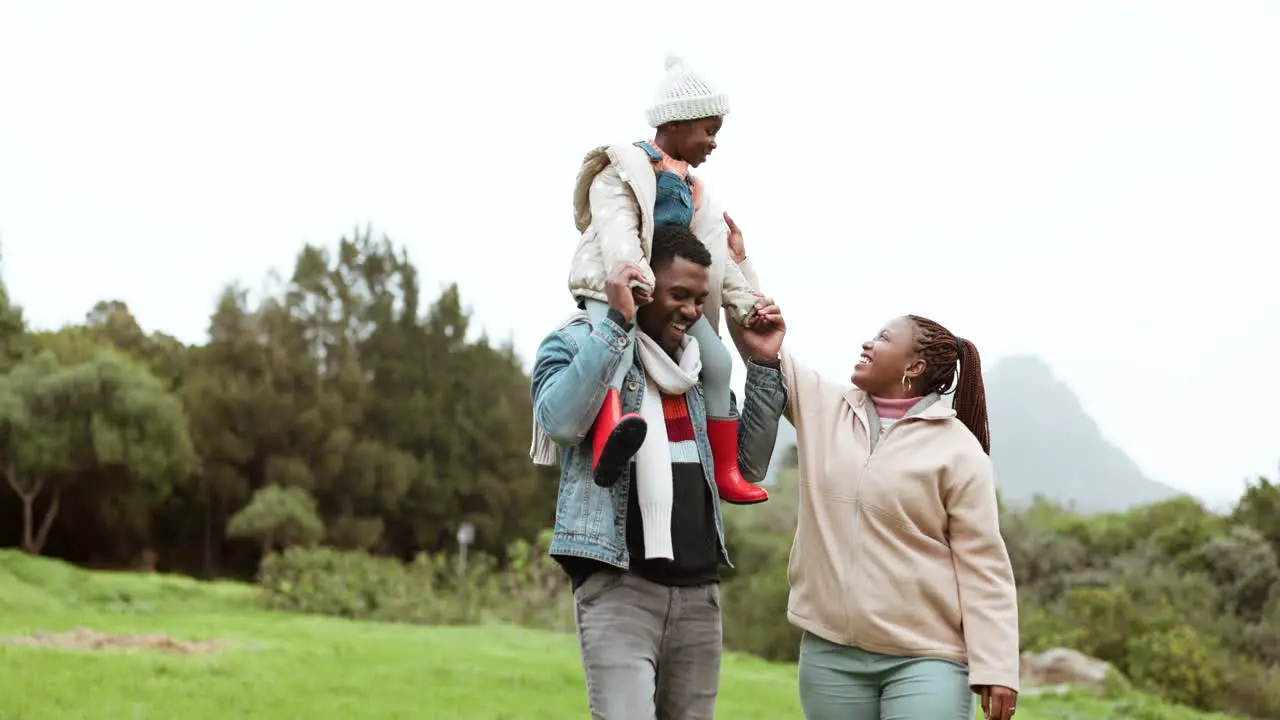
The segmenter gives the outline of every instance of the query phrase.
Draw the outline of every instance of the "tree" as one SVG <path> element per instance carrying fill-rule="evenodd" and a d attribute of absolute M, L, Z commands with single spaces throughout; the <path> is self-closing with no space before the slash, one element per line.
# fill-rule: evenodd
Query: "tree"
<path fill-rule="evenodd" d="M 0 280 L 0 372 L 6 372 L 19 360 L 25 355 L 27 348 L 27 341 L 25 333 L 25 321 L 21 307 L 11 303 L 5 284 Z"/>
<path fill-rule="evenodd" d="M 1263 477 L 1259 477 L 1256 481 L 1250 482 L 1232 514 L 1233 521 L 1252 527 L 1264 536 L 1280 554 L 1280 483 L 1274 483 Z"/>
<path fill-rule="evenodd" d="M 1275 550 L 1260 532 L 1248 526 L 1234 526 L 1227 534 L 1213 538 L 1204 544 L 1199 551 L 1210 577 L 1221 591 L 1226 611 L 1250 621 L 1260 620 L 1274 588 L 1280 586 L 1280 564 Z"/>
<path fill-rule="evenodd" d="M 264 558 L 280 545 L 313 545 L 324 536 L 324 527 L 317 513 L 315 501 L 304 489 L 297 487 L 283 487 L 272 484 L 264 487 L 255 492 L 251 501 L 230 519 L 227 529 L 227 537 L 253 539 L 259 541 Z"/>
<path fill-rule="evenodd" d="M 158 499 L 167 494 L 174 480 L 190 472 L 194 458 L 181 405 L 152 374 L 115 352 L 101 347 L 89 360 L 62 365 L 54 352 L 47 350 L 20 364 L 0 380 L 0 459 L 7 484 L 21 500 L 23 520 L 22 549 L 39 555 L 58 516 L 65 491 L 106 473 L 122 473 L 149 489 Z M 43 513 L 37 518 L 37 501 L 47 497 Z"/>
<path fill-rule="evenodd" d="M 260 558 L 251 543 L 228 542 L 229 520 L 265 487 L 300 488 L 309 494 L 329 545 L 373 550 L 403 558 L 454 548 L 458 523 L 471 521 L 477 528 L 476 551 L 500 556 L 512 541 L 533 539 L 553 519 L 555 469 L 532 466 L 526 454 L 531 412 L 527 373 L 509 344 L 491 343 L 471 319 L 458 287 L 446 287 L 433 299 L 420 298 L 420 274 L 404 249 L 362 227 L 330 246 L 304 246 L 286 276 L 267 283 L 252 295 L 235 282 L 215 302 L 204 344 L 192 348 L 161 332 L 144 330 L 123 301 L 109 298 L 92 306 L 81 324 L 50 333 L 26 333 L 19 309 L 0 296 L 0 356 L 13 358 L 0 374 L 26 364 L 3 381 L 8 431 L 0 434 L 0 448 L 43 458 L 54 456 L 22 433 L 41 439 L 53 421 L 48 413 L 32 414 L 42 388 L 76 367 L 92 367 L 108 355 L 159 381 L 155 396 L 171 393 L 180 400 L 186 421 L 175 421 L 198 458 L 190 470 L 155 485 L 140 481 L 133 469 L 79 458 L 64 467 L 14 469 L 21 492 L 0 494 L 0 543 L 32 545 L 74 562 L 126 564 L 142 549 L 158 549 L 169 569 L 216 576 L 252 577 Z M 32 515 L 30 537 L 21 537 L 15 520 L 25 511 Z M 48 368 L 29 362 L 43 350 L 53 355 Z M 98 412 L 81 408 L 81 420 Z"/>

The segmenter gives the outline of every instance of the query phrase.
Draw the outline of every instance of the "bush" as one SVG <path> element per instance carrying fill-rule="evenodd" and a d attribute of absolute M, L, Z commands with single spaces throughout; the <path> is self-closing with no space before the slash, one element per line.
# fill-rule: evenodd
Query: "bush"
<path fill-rule="evenodd" d="M 1142 634 L 1133 638 L 1127 645 L 1124 671 L 1136 685 L 1155 692 L 1172 701 L 1203 709 L 1211 709 L 1219 704 L 1224 683 L 1224 658 L 1220 650 L 1212 640 L 1201 635 L 1188 625 L 1180 625 L 1175 627 Z"/>
<path fill-rule="evenodd" d="M 360 552 L 346 552 L 328 548 L 309 548 L 298 547 L 267 556 L 260 568 L 258 581 L 264 590 L 264 602 L 273 609 L 338 616 L 353 619 L 371 619 L 383 615 L 385 607 L 398 605 L 416 596 L 429 601 L 433 595 L 431 586 L 417 581 L 401 562 Z"/>
<path fill-rule="evenodd" d="M 1139 687 L 1184 705 L 1245 713 L 1257 718 L 1280 718 L 1280 619 L 1280 573 L 1273 548 L 1257 532 L 1231 527 L 1224 519 L 1208 513 L 1193 500 L 1181 499 L 1126 512 L 1090 517 L 1076 516 L 1042 502 L 1001 519 L 1018 580 L 1022 648 L 1037 651 L 1063 645 L 1111 662 Z"/>
<path fill-rule="evenodd" d="M 348 618 L 439 625 L 502 622 L 558 630 L 573 628 L 572 600 L 562 572 L 546 553 L 549 536 L 546 532 L 537 543 L 518 541 L 509 548 L 505 568 L 486 555 L 474 555 L 463 568 L 456 559 L 443 554 L 420 554 L 410 564 L 360 551 L 346 551 L 329 548 L 294 548 L 265 558 L 258 576 L 265 604 L 273 609 L 338 616 Z"/>
<path fill-rule="evenodd" d="M 752 654 L 765 659 L 777 661 L 794 661 L 798 659 L 800 631 L 789 623 L 786 617 L 789 589 L 787 578 L 787 563 L 791 538 L 766 535 L 744 535 L 731 547 L 737 570 L 726 577 L 721 593 L 723 611 L 724 643 L 727 649 Z"/>
<path fill-rule="evenodd" d="M 1218 587 L 1222 588 L 1222 611 L 1253 621 L 1261 619 L 1273 588 L 1280 584 L 1280 566 L 1274 548 L 1257 530 L 1243 526 L 1235 526 L 1225 535 L 1210 539 L 1199 548 L 1199 555 L 1208 573 Z"/>
<path fill-rule="evenodd" d="M 1227 711 L 1246 715 L 1255 718 L 1280 718 L 1280 667 L 1273 666 L 1268 668 L 1255 663 L 1240 662 L 1229 667 L 1224 676 L 1221 708 Z"/>

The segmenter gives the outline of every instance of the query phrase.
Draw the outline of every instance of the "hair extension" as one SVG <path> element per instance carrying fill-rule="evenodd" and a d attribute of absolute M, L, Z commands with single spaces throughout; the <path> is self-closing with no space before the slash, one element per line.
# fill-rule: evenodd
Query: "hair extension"
<path fill-rule="evenodd" d="M 985 393 L 978 350 L 971 341 L 959 338 L 935 321 L 914 315 L 907 315 L 915 327 L 914 350 L 927 363 L 920 380 L 923 394 L 955 392 L 954 407 L 958 418 L 976 437 L 986 454 L 990 454 L 990 436 Z"/>

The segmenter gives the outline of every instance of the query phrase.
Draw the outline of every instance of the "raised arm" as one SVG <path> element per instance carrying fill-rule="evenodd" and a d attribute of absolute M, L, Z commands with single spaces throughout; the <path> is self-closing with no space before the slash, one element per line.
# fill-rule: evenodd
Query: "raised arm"
<path fill-rule="evenodd" d="M 754 267 L 746 256 L 744 234 L 726 211 L 722 216 L 728 230 L 728 256 L 721 291 L 721 306 L 733 312 L 733 319 L 740 325 L 747 325 L 755 314 L 754 304 L 759 298 L 759 279 Z"/>
<path fill-rule="evenodd" d="M 636 312 L 635 301 L 629 284 L 641 276 L 641 269 L 633 264 L 622 264 L 609 273 L 606 285 L 610 308 L 606 318 L 592 326 L 586 323 L 578 323 L 551 334 L 542 342 L 536 355 L 531 380 L 531 391 L 536 423 L 546 435 L 562 446 L 575 445 L 583 441 L 598 413 L 608 387 L 631 341 L 629 334 Z"/>
<path fill-rule="evenodd" d="M 738 264 L 730 259 L 725 265 L 725 269 L 722 288 L 721 306 L 732 312 L 732 318 L 737 324 L 744 325 L 748 324 L 755 315 L 755 305 L 759 298 L 756 287 L 748 281 Z"/>
<path fill-rule="evenodd" d="M 598 413 L 609 383 L 622 359 L 624 350 L 629 342 L 626 321 L 614 310 L 610 310 L 609 317 L 592 328 L 586 324 L 575 325 L 551 334 L 544 339 L 536 353 L 531 380 L 531 392 L 536 422 L 543 432 L 562 447 L 582 443 Z"/>
<path fill-rule="evenodd" d="M 794 425 L 798 425 L 797 417 L 805 415 L 808 409 L 814 410 L 831 402 L 833 398 L 839 398 L 847 392 L 849 387 L 833 381 L 818 372 L 799 359 L 784 346 L 781 351 L 782 372 L 787 393 L 787 407 L 784 416 Z"/>
<path fill-rule="evenodd" d="M 778 361 L 766 361 L 746 360 L 747 372 L 743 406 L 739 417 L 738 436 L 739 441 L 738 466 L 744 478 L 750 483 L 759 483 L 764 479 L 768 471 L 776 444 L 779 422 L 787 401 L 782 375 Z M 736 402 L 731 393 L 731 400 Z"/>
<path fill-rule="evenodd" d="M 744 255 L 740 260 L 734 260 L 741 274 L 748 285 L 756 289 L 761 287 L 759 276 L 753 262 L 749 257 Z"/>
<path fill-rule="evenodd" d="M 779 308 L 769 298 L 756 298 L 760 305 L 758 312 L 762 322 L 754 327 L 742 328 L 730 322 L 731 335 L 746 364 L 747 372 L 743 405 L 739 419 L 738 438 L 739 442 L 738 465 L 745 479 L 755 484 L 763 480 L 768 470 L 776 442 L 779 420 L 787 403 L 787 392 L 778 357 L 786 332 L 786 323 Z"/>
<path fill-rule="evenodd" d="M 1000 686 L 1017 691 L 1019 679 L 1019 641 L 1018 612 L 1015 581 L 1007 549 L 1000 531 L 996 493 L 990 459 L 975 446 L 975 454 L 952 472 L 944 488 L 943 498 L 948 514 L 949 537 L 957 577 L 963 628 L 970 663 L 970 682 L 973 687 Z"/>

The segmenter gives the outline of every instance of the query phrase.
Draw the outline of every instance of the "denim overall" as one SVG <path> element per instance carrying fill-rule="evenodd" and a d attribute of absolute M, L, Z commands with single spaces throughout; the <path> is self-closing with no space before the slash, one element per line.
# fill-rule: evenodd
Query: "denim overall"
<path fill-rule="evenodd" d="M 648 142 L 642 141 L 634 144 L 648 153 L 655 166 L 656 180 L 657 181 L 654 212 L 654 226 L 675 225 L 685 227 L 691 226 L 694 218 L 694 206 L 691 179 L 687 180 L 669 171 L 657 169 L 656 164 L 663 159 L 662 154 Z"/>

